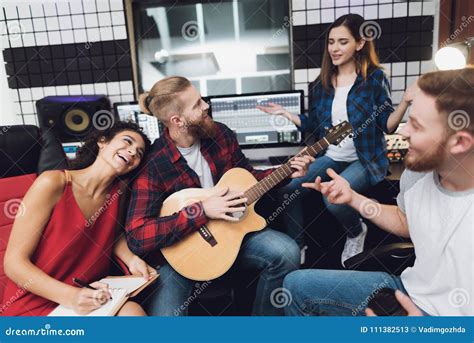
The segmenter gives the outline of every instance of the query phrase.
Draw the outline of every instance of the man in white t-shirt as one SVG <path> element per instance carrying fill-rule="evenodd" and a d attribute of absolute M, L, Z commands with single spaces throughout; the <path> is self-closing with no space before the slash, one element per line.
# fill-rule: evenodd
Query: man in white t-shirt
<path fill-rule="evenodd" d="M 322 183 L 320 178 L 304 186 L 318 190 L 333 204 L 348 204 L 382 229 L 399 236 L 411 238 L 415 248 L 416 259 L 413 267 L 408 268 L 399 276 L 381 272 L 369 272 L 334 270 L 303 270 L 290 273 L 285 279 L 284 286 L 291 292 L 293 301 L 285 313 L 290 315 L 373 315 L 373 311 L 365 307 L 377 291 L 385 287 L 398 290 L 395 296 L 410 315 L 474 316 L 474 84 L 474 68 L 460 70 L 429 73 L 421 77 L 418 82 L 419 89 L 413 101 L 408 123 L 401 133 L 409 140 L 410 148 L 405 159 L 407 170 L 402 175 L 397 205 L 382 205 L 353 191 L 346 180 L 329 168 L 327 172 L 332 181 Z"/>

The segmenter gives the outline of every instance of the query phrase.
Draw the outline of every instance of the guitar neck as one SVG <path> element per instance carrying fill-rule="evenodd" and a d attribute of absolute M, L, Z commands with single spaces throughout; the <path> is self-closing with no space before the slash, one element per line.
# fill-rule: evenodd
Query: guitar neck
<path fill-rule="evenodd" d="M 263 195 L 269 191 L 282 181 L 291 175 L 294 171 L 291 167 L 289 161 L 279 167 L 270 174 L 247 190 L 244 195 L 247 199 L 247 205 L 249 205 L 260 199 Z M 322 139 L 298 153 L 295 157 L 302 156 L 308 156 L 306 155 L 314 156 L 325 149 L 329 146 L 329 142 L 326 138 L 322 138 Z"/>

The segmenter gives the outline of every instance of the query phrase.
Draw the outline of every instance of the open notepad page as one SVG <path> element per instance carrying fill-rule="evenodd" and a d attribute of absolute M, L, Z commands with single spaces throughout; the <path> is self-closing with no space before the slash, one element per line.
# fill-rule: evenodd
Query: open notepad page
<path fill-rule="evenodd" d="M 124 299 L 128 297 L 132 293 L 146 284 L 154 281 L 159 275 L 153 275 L 153 277 L 148 281 L 141 276 L 130 276 L 112 277 L 102 278 L 99 282 L 107 283 L 113 299 L 109 301 L 104 305 L 98 309 L 86 315 L 88 316 L 110 316 L 115 315 L 119 308 L 124 303 Z M 80 316 L 76 313 L 73 310 L 60 305 L 49 314 L 49 316 Z"/>
<path fill-rule="evenodd" d="M 133 293 L 136 290 L 148 282 L 141 276 L 125 276 L 123 277 L 108 277 L 100 280 L 100 282 L 107 283 L 110 288 L 117 289 L 123 289 L 127 290 L 127 294 Z"/>
<path fill-rule="evenodd" d="M 124 303 L 124 299 L 128 296 L 128 291 L 125 289 L 115 289 L 110 289 L 112 300 L 110 300 L 105 304 L 99 308 L 87 314 L 87 316 L 109 316 L 113 315 L 118 311 L 117 307 L 122 305 Z M 75 312 L 71 309 L 63 306 L 58 306 L 47 316 L 81 316 Z"/>

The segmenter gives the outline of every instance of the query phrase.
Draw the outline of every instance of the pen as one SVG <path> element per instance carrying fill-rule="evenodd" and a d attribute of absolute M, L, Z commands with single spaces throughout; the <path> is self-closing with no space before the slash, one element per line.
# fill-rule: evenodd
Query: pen
<path fill-rule="evenodd" d="M 91 286 L 87 283 L 82 280 L 77 278 L 73 278 L 73 283 L 74 283 L 79 286 L 94 290 L 99 290 L 96 288 Z M 110 296 L 111 301 L 112 300 L 112 296 Z"/>
<path fill-rule="evenodd" d="M 83 281 L 82 280 L 77 278 L 73 278 L 73 282 L 77 285 L 83 287 L 94 290 L 96 290 L 98 289 L 91 286 L 87 283 Z"/>

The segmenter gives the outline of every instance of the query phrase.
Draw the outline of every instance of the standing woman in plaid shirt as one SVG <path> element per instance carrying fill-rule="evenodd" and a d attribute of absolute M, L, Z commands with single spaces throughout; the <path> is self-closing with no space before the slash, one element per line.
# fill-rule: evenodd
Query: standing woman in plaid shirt
<path fill-rule="evenodd" d="M 266 113 L 284 116 L 295 124 L 301 131 L 311 133 L 318 139 L 324 137 L 325 129 L 343 120 L 348 120 L 354 128 L 354 139 L 348 139 L 339 146 L 330 146 L 324 154 L 311 164 L 306 177 L 294 180 L 281 190 L 287 193 L 292 192 L 301 187 L 302 183 L 313 180 L 317 177 L 327 182 L 331 173 L 336 172 L 344 177 L 357 192 L 362 193 L 382 180 L 387 173 L 389 164 L 385 154 L 386 148 L 384 133 L 394 132 L 401 120 L 411 100 L 411 92 L 406 92 L 398 108 L 394 110 L 390 96 L 390 85 L 379 63 L 372 40 L 363 37 L 364 30 L 367 26 L 362 16 L 355 14 L 350 14 L 339 17 L 331 26 L 328 31 L 320 76 L 310 85 L 309 104 L 309 115 L 293 115 L 277 104 L 257 107 Z M 364 243 L 368 228 L 361 220 L 357 212 L 347 206 L 330 204 L 324 197 L 325 206 L 339 221 L 347 233 L 345 246 L 341 258 L 342 265 L 349 258 L 363 251 Z M 301 249 L 305 247 L 304 236 L 303 197 L 299 197 L 288 207 L 288 216 L 293 224 L 295 220 L 299 225 L 285 225 L 291 230 L 287 233 L 296 240 Z"/>

